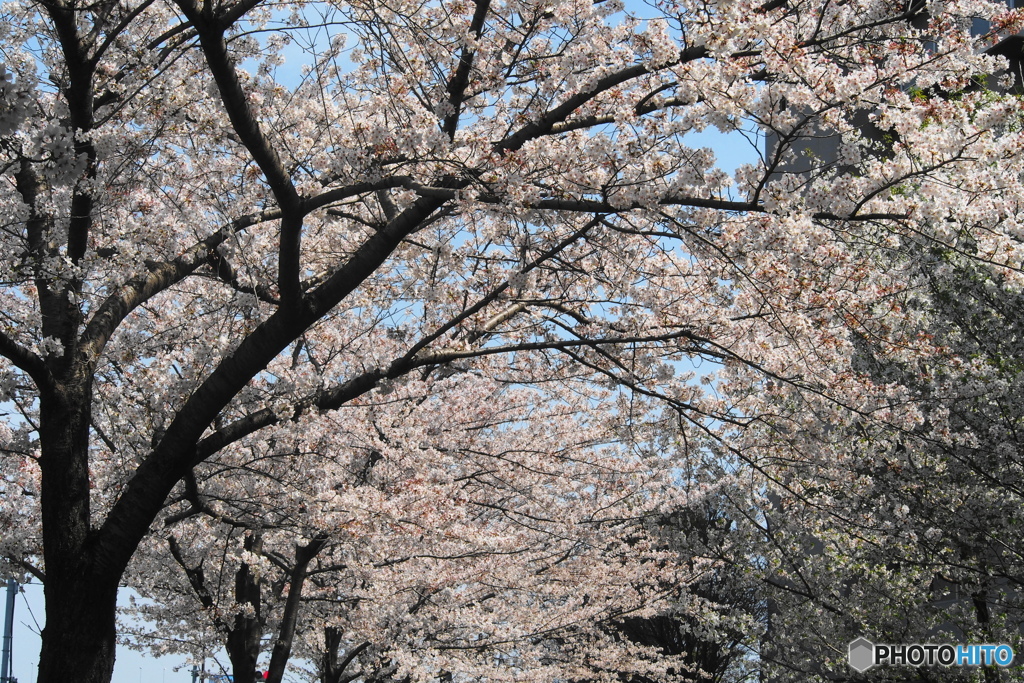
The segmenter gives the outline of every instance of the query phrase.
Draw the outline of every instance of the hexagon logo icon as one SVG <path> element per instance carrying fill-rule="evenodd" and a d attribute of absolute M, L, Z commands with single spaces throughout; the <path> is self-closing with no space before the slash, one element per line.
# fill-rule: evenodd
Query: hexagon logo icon
<path fill-rule="evenodd" d="M 849 666 L 858 672 L 862 672 L 868 669 L 874 665 L 874 645 L 865 638 L 860 637 L 849 644 Z"/>

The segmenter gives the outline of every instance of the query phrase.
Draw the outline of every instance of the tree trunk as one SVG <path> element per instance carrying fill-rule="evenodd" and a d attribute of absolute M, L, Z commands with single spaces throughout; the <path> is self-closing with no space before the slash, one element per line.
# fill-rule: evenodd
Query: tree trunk
<path fill-rule="evenodd" d="M 250 569 L 249 564 L 242 564 L 235 575 L 235 599 L 239 606 L 249 606 L 250 611 L 237 613 L 225 644 L 232 667 L 234 681 L 241 683 L 252 683 L 255 679 L 256 669 L 265 622 L 262 613 L 261 589 L 257 578 Z M 244 540 L 244 547 L 247 551 L 259 553 L 262 542 L 260 535 L 252 531 Z"/>
<path fill-rule="evenodd" d="M 117 587 L 99 584 L 83 575 L 79 578 L 55 583 L 48 574 L 45 587 L 46 607 L 46 624 L 42 634 L 38 683 L 107 683 L 111 678 L 114 666 L 116 637 L 115 618 Z"/>
<path fill-rule="evenodd" d="M 348 673 L 346 670 L 359 654 L 368 648 L 370 644 L 365 642 L 354 648 L 349 647 L 345 657 L 339 660 L 339 656 L 343 642 L 342 629 L 330 626 L 324 627 L 325 647 L 320 662 L 320 677 L 321 683 L 349 683 L 363 673 L 357 666 L 355 673 Z"/>
<path fill-rule="evenodd" d="M 108 683 L 113 671 L 116 638 L 115 619 L 117 588 L 123 568 L 102 567 L 91 549 L 89 459 L 89 438 L 91 383 L 86 378 L 71 385 L 65 384 L 40 394 L 40 428 L 42 481 L 41 504 L 44 529 L 45 582 L 44 586 L 46 621 L 42 636 L 38 683 Z"/>
<path fill-rule="evenodd" d="M 326 546 L 327 536 L 320 536 L 304 546 L 297 546 L 295 552 L 295 564 L 289 575 L 289 592 L 279 628 L 278 637 L 273 649 L 266 679 L 267 683 L 282 683 L 286 666 L 290 657 L 301 604 L 302 589 L 307 576 L 309 563 Z"/>

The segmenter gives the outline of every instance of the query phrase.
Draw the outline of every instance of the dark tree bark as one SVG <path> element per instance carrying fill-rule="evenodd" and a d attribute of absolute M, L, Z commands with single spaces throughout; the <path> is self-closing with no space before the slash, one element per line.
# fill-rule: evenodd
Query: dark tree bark
<path fill-rule="evenodd" d="M 235 600 L 238 605 L 248 606 L 248 611 L 237 613 L 227 636 L 225 645 L 232 665 L 232 671 L 235 681 L 253 681 L 265 625 L 262 601 L 262 590 L 258 580 L 248 564 L 242 564 L 237 571 L 235 577 Z M 258 533 L 249 533 L 244 540 L 244 547 L 246 551 L 257 553 L 261 552 L 262 540 Z"/>
<path fill-rule="evenodd" d="M 281 683 L 287 663 L 290 658 L 300 609 L 303 586 L 307 576 L 309 564 L 326 545 L 328 536 L 324 535 L 316 538 L 306 545 L 296 547 L 294 565 L 289 573 L 289 590 L 284 609 L 277 639 L 273 648 L 267 674 L 267 683 Z"/>
<path fill-rule="evenodd" d="M 108 570 L 94 561 L 91 546 L 88 457 L 89 401 L 88 382 L 82 382 L 77 391 L 62 388 L 42 394 L 40 409 L 42 423 L 50 427 L 41 431 L 43 457 L 40 462 L 43 474 L 42 499 L 46 569 L 45 593 L 46 623 L 42 636 L 38 681 L 43 683 L 67 681 L 66 671 L 74 671 L 79 681 L 106 681 L 112 675 L 115 651 L 115 611 L 119 572 Z"/>
<path fill-rule="evenodd" d="M 353 671 L 349 671 L 350 666 L 362 652 L 371 645 L 367 642 L 350 649 L 341 657 L 341 648 L 344 643 L 341 629 L 329 626 L 324 628 L 325 648 L 319 663 L 319 670 L 321 683 L 348 683 L 363 674 L 359 667 Z"/>

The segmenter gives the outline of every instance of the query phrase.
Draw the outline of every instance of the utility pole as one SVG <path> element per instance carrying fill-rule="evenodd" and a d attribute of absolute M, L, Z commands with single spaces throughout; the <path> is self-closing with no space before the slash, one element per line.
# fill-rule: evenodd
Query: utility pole
<path fill-rule="evenodd" d="M 2 654 L 0 654 L 0 683 L 16 683 L 16 679 L 11 675 L 13 666 L 13 650 L 12 646 L 15 600 L 18 588 L 17 582 L 13 579 L 7 580 L 6 601 L 2 647 Z"/>

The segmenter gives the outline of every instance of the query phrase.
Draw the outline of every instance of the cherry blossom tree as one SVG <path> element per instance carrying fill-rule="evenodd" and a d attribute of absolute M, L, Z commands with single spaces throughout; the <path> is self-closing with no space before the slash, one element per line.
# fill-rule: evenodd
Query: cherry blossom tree
<path fill-rule="evenodd" d="M 911 148 L 920 162 L 918 143 L 935 137 L 929 127 L 956 119 L 960 143 L 983 137 L 994 162 L 969 177 L 955 171 L 930 180 L 901 184 L 896 195 L 930 207 L 915 233 L 864 241 L 862 246 L 893 274 L 885 304 L 868 316 L 849 317 L 851 352 L 847 378 L 862 385 L 860 402 L 816 401 L 806 393 L 775 383 L 769 384 L 775 409 L 744 453 L 762 471 L 762 513 L 747 516 L 752 549 L 761 538 L 761 574 L 772 609 L 762 657 L 776 680 L 843 679 L 853 675 L 846 663 L 845 644 L 862 635 L 876 642 L 1007 642 L 1020 649 L 1021 598 L 1019 450 L 1020 262 L 1003 258 L 1020 238 L 1005 234 L 998 248 L 985 237 L 1016 224 L 1020 171 L 1009 148 L 1019 143 L 1018 94 L 989 89 L 995 79 L 981 78 L 958 89 L 909 90 L 906 96 L 928 106 L 917 127 L 904 127 L 885 141 L 898 153 Z M 970 671 L 915 672 L 923 680 L 1004 680 L 996 666 Z M 957 188 L 963 205 L 941 208 L 933 205 L 950 188 Z M 907 671 L 898 667 L 871 673 L 877 680 L 906 680 Z"/>
<path fill-rule="evenodd" d="M 386 665 L 415 681 L 458 667 L 462 676 L 548 680 L 655 662 L 652 653 L 602 627 L 625 610 L 646 617 L 671 598 L 688 610 L 684 588 L 705 569 L 689 552 L 667 556 L 645 522 L 728 486 L 747 512 L 763 504 L 764 479 L 790 487 L 762 458 L 826 459 L 841 452 L 801 445 L 842 407 L 895 429 L 914 430 L 922 413 L 905 388 L 857 370 L 856 338 L 868 337 L 895 360 L 936 354 L 897 297 L 907 271 L 878 254 L 912 239 L 956 249 L 969 237 L 972 257 L 1016 287 L 1020 264 L 1017 195 L 1021 149 L 1014 108 L 970 93 L 941 102 L 913 98 L 908 87 L 956 92 L 1003 65 L 968 32 L 975 15 L 1013 31 L 1020 16 L 977 0 L 929 6 L 881 1 L 667 3 L 631 9 L 614 0 L 301 3 L 54 0 L 3 5 L 0 134 L 5 211 L 3 272 L 4 517 L 21 520 L 2 541 L 7 568 L 44 579 L 47 612 L 38 681 L 109 681 L 113 663 L 116 592 L 124 579 L 148 591 L 150 549 L 166 549 L 182 572 L 197 570 L 201 544 L 219 542 L 233 518 L 253 527 L 233 554 L 246 567 L 315 547 L 322 535 L 353 557 L 362 629 Z M 773 133 L 772 154 L 730 176 L 689 136 L 710 127 L 741 134 L 753 125 Z M 807 173 L 784 175 L 804 135 L 827 129 L 842 137 L 843 176 L 822 159 Z M 274 78 L 288 42 L 319 30 L 303 81 L 290 89 Z M 486 411 L 514 405 L 505 428 L 446 422 L 467 403 Z M 366 570 L 365 546 L 375 558 L 410 558 L 414 572 Z M 476 558 L 435 585 L 422 577 L 462 553 Z M 890 140 L 881 151 L 858 127 L 866 111 Z M 439 403 L 426 424 L 408 407 L 423 399 Z M 441 596 L 426 610 L 407 605 L 412 595 Z M 270 528 L 287 517 L 295 532 L 274 539 Z M 244 602 L 221 623 L 254 613 L 256 603 Z M 579 440 L 568 439 L 567 424 L 581 424 Z M 774 398 L 791 395 L 782 415 Z"/>
<path fill-rule="evenodd" d="M 904 358 L 880 350 L 872 338 L 860 338 L 856 366 L 875 380 L 893 384 L 920 413 L 911 427 L 900 429 L 862 414 L 833 417 L 803 445 L 804 452 L 826 448 L 837 454 L 821 464 L 805 458 L 798 465 L 773 468 L 772 505 L 763 529 L 769 570 L 764 577 L 773 606 L 769 648 L 776 679 L 787 680 L 842 676 L 846 667 L 843 645 L 863 635 L 876 642 L 1004 642 L 1020 649 L 1022 569 L 1019 554 L 1019 412 L 1016 408 L 1021 379 L 1018 362 L 1020 290 L 1005 277 L 976 264 L 970 243 L 963 243 L 966 254 L 937 249 L 900 249 L 900 259 L 916 254 L 904 291 L 897 295 L 910 312 L 919 336 L 935 346 L 928 356 Z M 942 680 L 1003 680 L 994 665 L 979 672 L 943 672 Z M 905 672 L 898 668 L 873 675 L 880 680 L 904 680 Z"/>
<path fill-rule="evenodd" d="M 663 461 L 659 478 L 652 463 L 625 468 L 630 441 L 611 418 L 592 419 L 599 398 L 593 391 L 537 396 L 497 380 L 503 371 L 494 367 L 487 378 L 459 373 L 435 380 L 403 382 L 378 403 L 343 409 L 343 421 L 315 442 L 288 429 L 251 443 L 231 458 L 213 458 L 199 468 L 181 501 L 172 501 L 164 521 L 169 537 L 152 536 L 136 557 L 136 567 L 147 576 L 130 580 L 148 600 L 131 613 L 158 627 L 156 640 L 139 633 L 139 643 L 151 650 L 199 653 L 219 638 L 189 638 L 196 632 L 219 634 L 236 678 L 251 677 L 268 631 L 273 634 L 267 680 L 280 681 L 296 638 L 306 659 L 318 662 L 330 649 L 328 627 L 337 647 L 342 634 L 359 655 L 336 673 L 364 677 L 397 675 L 422 660 L 429 660 L 433 672 L 486 668 L 497 656 L 539 672 L 581 667 L 567 659 L 552 666 L 552 633 L 565 644 L 586 636 L 585 622 L 606 623 L 682 599 L 680 588 L 705 571 L 709 562 L 677 566 L 676 553 L 659 546 L 645 527 L 657 489 L 670 489 L 675 458 Z M 609 657 L 606 647 L 599 656 L 591 643 L 572 647 L 573 656 Z M 655 666 L 639 660 L 646 648 L 632 647 L 624 667 Z M 618 395 L 602 388 L 609 401 L 597 415 L 615 415 Z M 159 560 L 169 551 L 175 562 Z"/>

